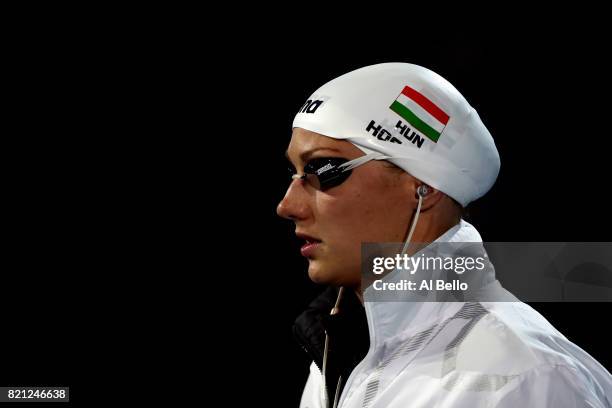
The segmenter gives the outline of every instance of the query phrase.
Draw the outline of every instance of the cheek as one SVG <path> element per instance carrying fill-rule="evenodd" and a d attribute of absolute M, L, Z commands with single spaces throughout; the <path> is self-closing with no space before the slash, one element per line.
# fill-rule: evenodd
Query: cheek
<path fill-rule="evenodd" d="M 318 219 L 320 225 L 328 236 L 344 242 L 338 245 L 348 247 L 349 242 L 353 250 L 360 249 L 361 242 L 394 242 L 403 241 L 412 213 L 412 208 L 407 196 L 401 189 L 385 187 L 368 186 L 351 192 L 347 191 L 338 196 L 322 195 L 316 200 Z"/>
<path fill-rule="evenodd" d="M 326 234 L 337 239 L 342 239 L 345 243 L 360 246 L 361 242 L 380 239 L 388 229 L 386 225 L 389 221 L 389 210 L 382 195 L 374 191 L 368 192 L 358 191 L 351 194 L 344 194 L 340 196 L 322 196 L 317 201 L 317 209 L 318 217 L 317 222 Z"/>

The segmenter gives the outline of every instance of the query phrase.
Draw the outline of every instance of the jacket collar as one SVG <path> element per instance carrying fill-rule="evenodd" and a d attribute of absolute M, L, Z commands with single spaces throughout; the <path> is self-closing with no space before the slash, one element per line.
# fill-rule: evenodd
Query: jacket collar
<path fill-rule="evenodd" d="M 370 339 L 370 348 L 376 348 L 380 346 L 386 341 L 406 331 L 417 332 L 425 329 L 453 315 L 463 306 L 463 302 L 435 302 L 431 301 L 425 302 L 419 298 L 415 298 L 412 292 L 407 291 L 401 294 L 397 301 L 372 300 L 377 298 L 373 294 L 373 289 L 371 285 L 364 292 L 365 307 Z M 476 228 L 466 221 L 462 220 L 434 241 L 434 243 L 482 243 L 482 239 Z M 477 280 L 483 285 L 496 282 L 493 267 L 490 265 Z M 383 282 L 392 282 L 410 278 L 407 271 L 401 271 L 396 270 L 383 278 Z M 429 256 L 436 254 L 440 255 L 440 246 L 430 245 L 419 251 L 416 255 L 423 253 Z M 445 250 L 452 246 L 444 246 Z"/>

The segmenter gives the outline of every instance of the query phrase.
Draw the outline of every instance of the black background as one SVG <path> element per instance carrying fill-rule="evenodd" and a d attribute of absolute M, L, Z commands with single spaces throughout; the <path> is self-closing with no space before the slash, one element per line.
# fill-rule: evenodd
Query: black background
<path fill-rule="evenodd" d="M 211 376 L 216 397 L 252 403 L 263 399 L 275 405 L 296 406 L 310 363 L 292 340 L 292 321 L 321 289 L 309 282 L 291 224 L 277 217 L 274 210 L 287 185 L 284 156 L 295 112 L 320 85 L 350 70 L 381 62 L 411 62 L 433 69 L 453 83 L 476 109 L 496 140 L 501 158 L 501 171 L 495 186 L 485 197 L 470 205 L 470 219 L 486 241 L 609 241 L 609 73 L 604 36 L 598 28 L 520 26 L 494 31 L 486 27 L 434 34 L 405 24 L 392 33 L 380 23 L 376 37 L 357 22 L 334 33 L 333 24 L 313 21 L 297 28 L 289 18 L 281 25 L 264 23 L 242 26 L 244 35 L 228 35 L 228 27 L 203 29 L 203 21 L 182 24 L 170 17 L 146 20 L 146 14 L 135 13 L 129 18 L 92 23 L 87 17 L 68 25 L 52 23 L 37 30 L 26 24 L 10 36 L 10 98 L 5 155 L 6 267 L 0 302 L 4 320 L 0 385 L 70 385 L 73 400 L 112 400 L 115 394 L 140 399 L 125 386 L 134 385 L 154 396 L 175 393 L 159 385 L 190 384 L 196 390 L 208 389 Z M 611 369 L 610 335 L 604 332 L 611 304 L 534 304 L 561 332 Z"/>

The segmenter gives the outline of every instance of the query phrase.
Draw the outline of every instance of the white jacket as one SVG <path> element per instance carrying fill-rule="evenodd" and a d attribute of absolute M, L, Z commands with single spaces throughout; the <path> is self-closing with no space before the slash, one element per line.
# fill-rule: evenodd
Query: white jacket
<path fill-rule="evenodd" d="M 366 356 L 352 372 L 340 397 L 338 408 L 414 408 L 451 407 L 460 408 L 497 407 L 501 408 L 554 407 L 612 407 L 612 377 L 608 371 L 583 350 L 568 340 L 531 307 L 518 301 L 498 302 L 422 302 L 418 303 L 398 302 L 364 302 L 370 335 L 370 347 Z M 321 372 L 313 362 L 300 404 L 301 408 L 328 408 Z M 442 242 L 481 242 L 480 235 L 473 226 L 463 220 L 436 240 Z M 493 278 L 485 290 L 496 294 L 496 299 L 515 299 Z"/>

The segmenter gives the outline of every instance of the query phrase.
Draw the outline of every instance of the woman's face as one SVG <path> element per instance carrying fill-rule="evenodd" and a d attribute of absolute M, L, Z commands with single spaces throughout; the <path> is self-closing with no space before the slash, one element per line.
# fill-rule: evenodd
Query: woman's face
<path fill-rule="evenodd" d="M 296 226 L 296 236 L 313 244 L 302 246 L 302 253 L 309 261 L 308 273 L 311 280 L 318 283 L 353 287 L 357 288 L 360 284 L 361 242 L 399 242 L 404 240 L 416 202 L 415 196 L 416 178 L 384 161 L 373 160 L 352 170 L 352 174 L 342 184 L 322 191 L 301 180 L 292 180 L 284 197 L 278 205 L 277 215 L 294 221 Z M 295 128 L 287 152 L 289 160 L 298 174 L 303 174 L 304 166 L 315 158 L 337 157 L 351 160 L 365 154 L 349 142 L 326 137 L 300 128 Z"/>

